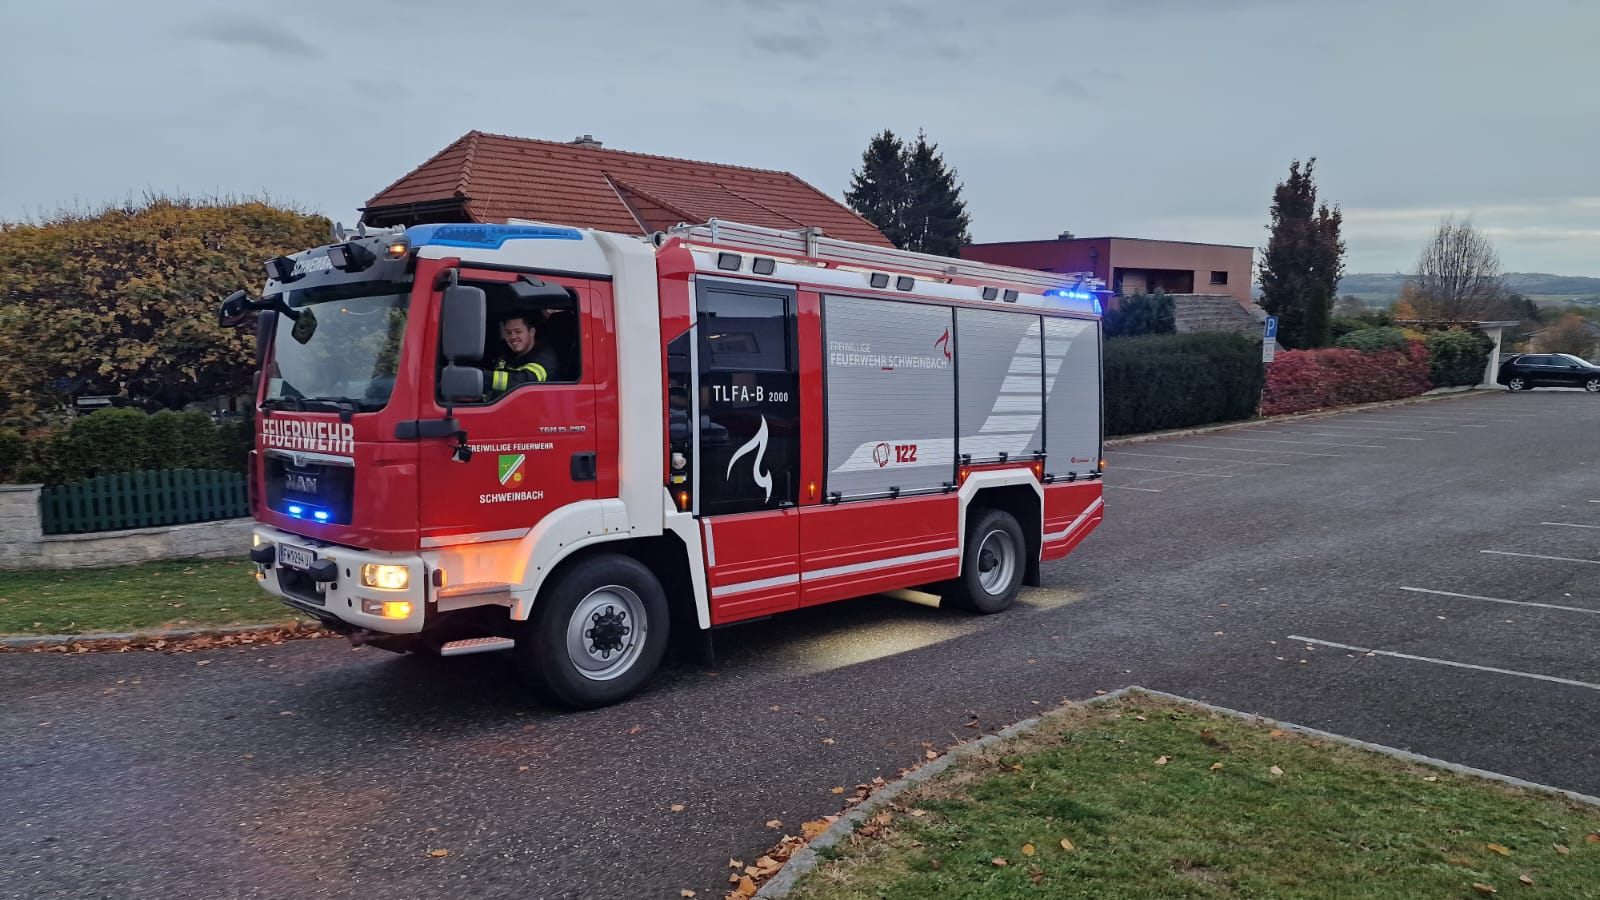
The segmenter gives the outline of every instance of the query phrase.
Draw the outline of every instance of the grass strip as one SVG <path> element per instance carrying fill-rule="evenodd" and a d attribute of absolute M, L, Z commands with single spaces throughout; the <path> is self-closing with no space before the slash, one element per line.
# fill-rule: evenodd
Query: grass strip
<path fill-rule="evenodd" d="M 1050 714 L 1033 730 L 960 759 L 942 774 L 907 790 L 835 846 L 819 851 L 820 865 L 797 882 L 791 900 L 1090 897 L 1100 900 L 1180 900 L 1184 898 L 1465 898 L 1499 896 L 1592 897 L 1600 884 L 1600 810 L 1581 802 L 1434 768 L 1144 695 L 1133 694 L 1108 703 L 1064 708 Z"/>
<path fill-rule="evenodd" d="M 76 634 L 227 625 L 284 623 L 304 618 L 258 587 L 251 562 L 239 559 L 189 559 L 89 569 L 0 571 L 0 635 Z"/>

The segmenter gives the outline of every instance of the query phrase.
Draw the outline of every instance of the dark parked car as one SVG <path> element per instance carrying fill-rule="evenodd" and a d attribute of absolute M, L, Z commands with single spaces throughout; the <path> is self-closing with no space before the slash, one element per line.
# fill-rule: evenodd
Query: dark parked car
<path fill-rule="evenodd" d="M 1513 356 L 1501 364 L 1497 380 L 1514 392 L 1537 387 L 1581 387 L 1590 392 L 1600 393 L 1600 367 L 1573 355 L 1559 354 L 1522 354 Z"/>

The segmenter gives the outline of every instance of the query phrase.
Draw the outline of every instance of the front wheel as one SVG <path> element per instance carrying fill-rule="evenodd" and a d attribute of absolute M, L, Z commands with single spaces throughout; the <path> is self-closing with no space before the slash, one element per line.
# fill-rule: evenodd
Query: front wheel
<path fill-rule="evenodd" d="M 1025 553 L 1027 545 L 1020 526 L 1010 514 L 1000 510 L 970 510 L 976 516 L 968 530 L 963 554 L 961 575 L 944 589 L 943 598 L 956 607 L 984 614 L 997 613 L 1011 606 L 1020 590 L 1026 566 Z"/>
<path fill-rule="evenodd" d="M 658 580 L 643 564 L 629 557 L 611 554 L 586 559 L 555 576 L 554 583 L 547 585 L 520 634 L 516 649 L 519 674 L 537 694 L 552 703 L 576 709 L 590 709 L 618 702 L 634 694 L 658 668 L 664 656 L 669 630 L 667 601 Z"/>
<path fill-rule="evenodd" d="M 1515 392 L 1526 390 L 1528 386 L 1526 380 L 1520 377 L 1512 377 L 1506 383 L 1509 390 Z"/>
<path fill-rule="evenodd" d="M 1600 393 L 1600 377 L 1589 377 L 1584 384 L 1585 390 L 1592 393 Z"/>

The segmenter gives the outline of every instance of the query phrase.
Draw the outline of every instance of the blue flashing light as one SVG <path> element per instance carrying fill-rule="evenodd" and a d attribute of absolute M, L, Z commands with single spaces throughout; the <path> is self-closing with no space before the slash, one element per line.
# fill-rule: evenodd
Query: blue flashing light
<path fill-rule="evenodd" d="M 413 247 L 438 246 L 478 249 L 499 249 L 509 240 L 582 240 L 582 234 L 575 229 L 551 226 L 511 224 L 477 224 L 439 223 L 421 225 L 408 229 L 405 234 Z"/>
<path fill-rule="evenodd" d="M 313 517 L 320 522 L 327 522 L 329 519 L 329 512 L 319 510 L 319 511 L 314 512 Z"/>
<path fill-rule="evenodd" d="M 1061 289 L 1052 289 L 1044 292 L 1044 296 L 1052 296 L 1072 300 L 1092 301 L 1098 304 L 1098 299 L 1092 292 Z"/>
<path fill-rule="evenodd" d="M 284 512 L 290 516 L 300 519 L 312 519 L 319 523 L 331 523 L 331 511 L 309 508 L 301 504 L 290 504 L 284 507 Z"/>
<path fill-rule="evenodd" d="M 287 509 L 288 513 L 293 516 L 300 517 L 304 515 L 304 507 L 297 505 L 290 505 Z"/>
<path fill-rule="evenodd" d="M 1098 296 L 1094 296 L 1092 299 L 1094 313 L 1097 315 L 1103 314 L 1103 309 L 1102 304 Z"/>

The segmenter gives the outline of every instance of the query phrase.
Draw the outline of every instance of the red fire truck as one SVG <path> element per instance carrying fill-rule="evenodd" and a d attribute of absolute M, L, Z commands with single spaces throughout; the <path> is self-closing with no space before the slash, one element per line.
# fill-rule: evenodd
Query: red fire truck
<path fill-rule="evenodd" d="M 712 628 L 833 601 L 911 587 L 938 594 L 943 605 L 994 614 L 1039 580 L 1039 562 L 1064 556 L 1102 521 L 1100 283 L 1086 277 L 1043 273 L 826 239 L 814 229 L 787 231 L 716 221 L 641 237 L 517 221 L 507 224 L 431 224 L 384 232 L 336 233 L 336 243 L 270 261 L 261 298 L 235 293 L 221 308 L 229 324 L 255 315 L 259 364 L 257 445 L 250 464 L 256 576 L 265 589 L 359 644 L 444 655 L 508 649 L 529 686 L 553 702 L 579 708 L 613 703 L 634 693 L 660 664 L 671 631 L 708 648 Z M 534 333 L 542 373 L 502 386 L 502 324 L 511 319 Z"/>

